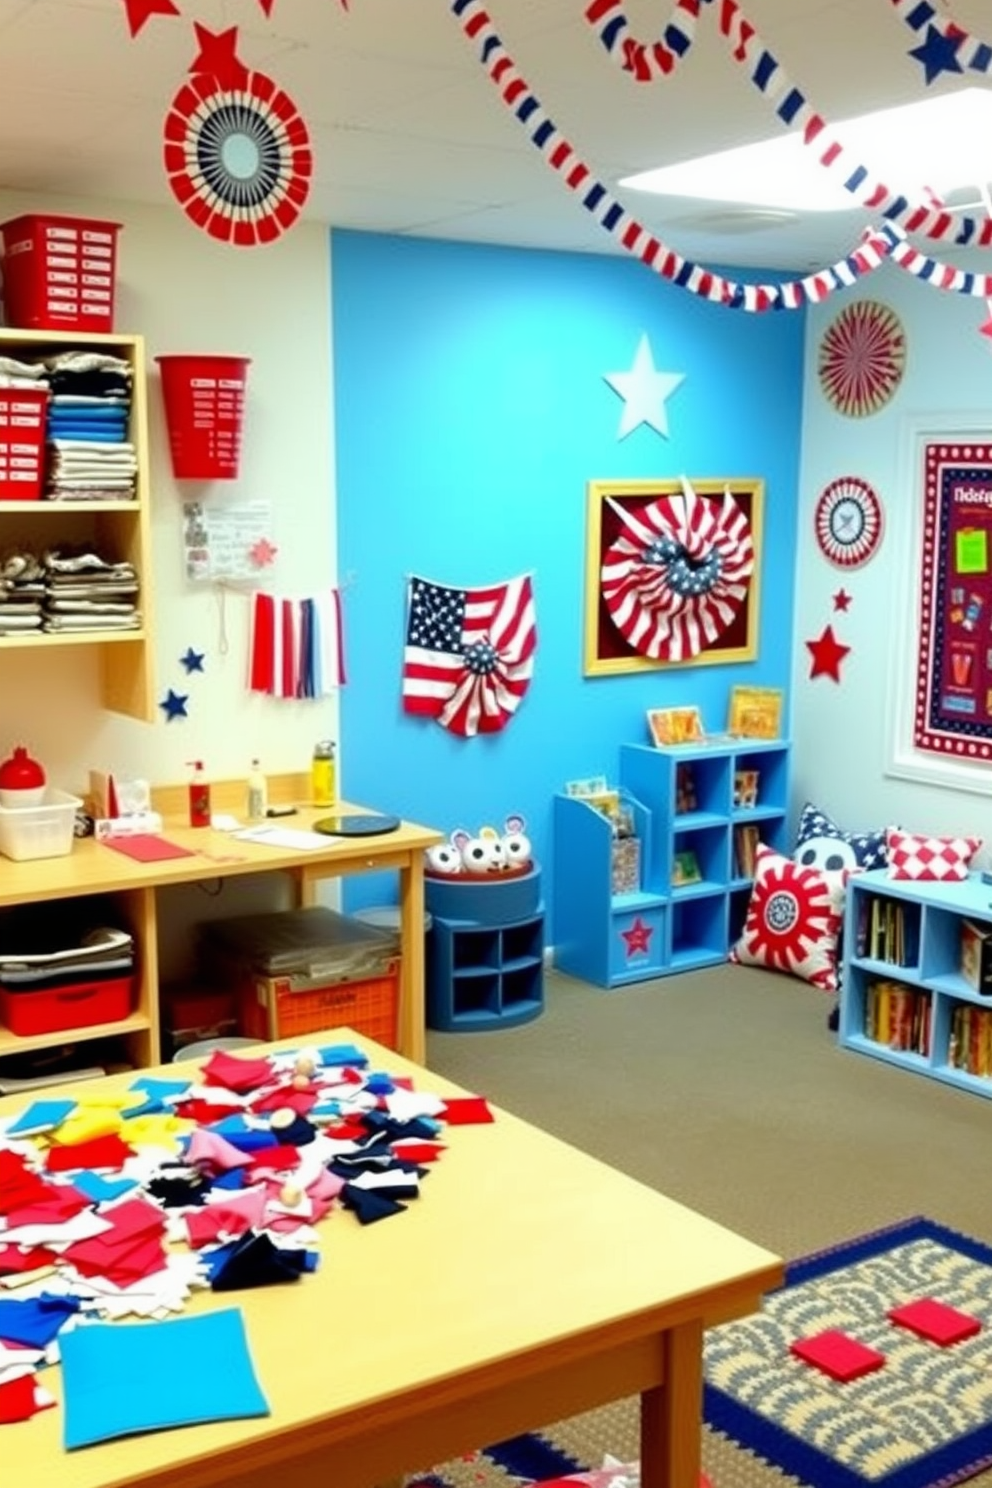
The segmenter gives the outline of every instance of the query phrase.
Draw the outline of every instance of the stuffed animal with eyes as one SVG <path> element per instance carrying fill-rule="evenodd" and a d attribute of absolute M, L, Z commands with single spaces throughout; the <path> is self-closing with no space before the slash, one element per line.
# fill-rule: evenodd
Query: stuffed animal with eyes
<path fill-rule="evenodd" d="M 457 848 L 450 841 L 437 844 L 425 850 L 425 871 L 436 876 L 456 876 L 462 874 L 463 870 L 461 855 Z"/>
<path fill-rule="evenodd" d="M 452 833 L 451 840 L 460 852 L 464 872 L 471 876 L 482 877 L 502 873 L 506 867 L 506 861 L 502 838 L 495 828 L 484 825 L 475 837 L 463 829 L 459 829 Z"/>
<path fill-rule="evenodd" d="M 502 845 L 508 870 L 520 870 L 530 866 L 532 858 L 532 845 L 525 832 L 525 819 L 519 815 L 506 816 Z"/>

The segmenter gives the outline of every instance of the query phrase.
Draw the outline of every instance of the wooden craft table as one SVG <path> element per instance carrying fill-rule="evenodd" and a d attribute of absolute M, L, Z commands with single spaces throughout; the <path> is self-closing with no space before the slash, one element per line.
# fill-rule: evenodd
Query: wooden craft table
<path fill-rule="evenodd" d="M 57 1033 L 19 1037 L 0 1026 L 0 1056 L 72 1042 L 84 1048 L 86 1039 L 125 1035 L 133 1063 L 147 1068 L 161 1059 L 158 959 L 158 891 L 169 886 L 281 871 L 292 877 L 297 905 L 316 903 L 316 887 L 320 880 L 369 871 L 397 870 L 400 878 L 401 960 L 398 1038 L 400 1051 L 412 1058 L 423 1059 L 425 1046 L 423 853 L 443 835 L 427 827 L 404 821 L 397 830 L 378 836 L 346 838 L 327 836 L 316 851 L 251 843 L 209 828 L 190 829 L 185 818 L 185 789 L 169 788 L 154 802 L 165 818 L 161 836 L 190 850 L 193 855 L 141 864 L 91 838 L 77 840 L 68 856 L 15 862 L 0 856 L 0 907 L 95 895 L 111 895 L 136 943 L 139 985 L 132 1013 L 123 1021 Z M 256 824 L 300 832 L 331 812 L 331 808 L 300 805 L 294 815 Z M 215 792 L 214 812 L 241 806 L 242 787 L 236 801 Z M 338 801 L 334 812 L 363 813 L 372 809 Z M 290 793 L 295 777 L 286 777 L 281 799 L 295 799 Z"/>
<path fill-rule="evenodd" d="M 776 1256 L 503 1111 L 492 1124 L 448 1127 L 445 1151 L 423 1180 L 421 1196 L 401 1215 L 364 1228 L 347 1212 L 333 1212 L 320 1223 L 321 1267 L 294 1284 L 230 1293 L 196 1293 L 188 1312 L 240 1307 L 256 1369 L 271 1416 L 159 1432 L 66 1453 L 62 1447 L 61 1379 L 56 1368 L 41 1377 L 60 1403 L 24 1424 L 0 1429 L 2 1480 L 13 1488 L 260 1488 L 293 1482 L 365 1488 L 616 1399 L 641 1394 L 641 1488 L 699 1488 L 702 1329 L 757 1310 L 763 1293 L 783 1281 L 783 1266 Z M 343 1029 L 311 1038 L 307 1042 L 355 1041 L 369 1053 L 373 1068 L 412 1075 L 418 1088 L 463 1095 L 456 1086 Z M 128 1086 L 134 1076 L 113 1076 L 102 1082 L 59 1088 L 60 1097 Z M 25 1099 L 0 1099 L 0 1115 L 24 1108 Z M 172 1078 L 188 1066 L 171 1065 L 159 1073 Z"/>

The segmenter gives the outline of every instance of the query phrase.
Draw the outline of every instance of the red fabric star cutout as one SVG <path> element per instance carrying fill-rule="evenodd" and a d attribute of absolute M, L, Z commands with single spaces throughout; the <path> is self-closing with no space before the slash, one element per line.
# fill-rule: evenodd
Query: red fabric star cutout
<path fill-rule="evenodd" d="M 989 313 L 989 317 L 979 328 L 979 333 L 992 339 L 992 300 L 986 302 Z"/>
<path fill-rule="evenodd" d="M 253 564 L 259 568 L 268 566 L 272 563 L 279 549 L 266 538 L 261 538 L 249 548 L 249 556 Z"/>
<path fill-rule="evenodd" d="M 270 18 L 274 2 L 274 0 L 259 0 L 260 5 L 267 19 Z"/>
<path fill-rule="evenodd" d="M 626 952 L 628 959 L 636 953 L 648 953 L 650 940 L 653 933 L 653 928 L 645 924 L 639 914 L 630 928 L 620 932 L 626 944 Z"/>
<path fill-rule="evenodd" d="M 851 648 L 840 644 L 834 634 L 831 626 L 827 625 L 818 639 L 805 643 L 813 659 L 809 675 L 810 681 L 820 675 L 831 677 L 835 682 L 840 682 L 840 664 L 844 657 L 850 652 Z"/>
<path fill-rule="evenodd" d="M 171 0 L 123 0 L 130 34 L 133 39 L 152 15 L 180 15 L 179 7 Z"/>
<path fill-rule="evenodd" d="M 832 596 L 833 600 L 834 610 L 840 612 L 847 612 L 852 602 L 852 597 L 842 588 Z"/>
<path fill-rule="evenodd" d="M 196 21 L 194 27 L 201 50 L 187 69 L 193 75 L 209 75 L 225 90 L 242 89 L 248 81 L 249 71 L 236 55 L 237 26 L 215 34 Z"/>

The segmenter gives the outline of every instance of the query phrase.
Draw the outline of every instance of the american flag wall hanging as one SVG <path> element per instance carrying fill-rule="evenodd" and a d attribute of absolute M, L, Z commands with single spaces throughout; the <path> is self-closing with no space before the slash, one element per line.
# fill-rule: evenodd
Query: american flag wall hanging
<path fill-rule="evenodd" d="M 537 639 L 532 579 L 526 574 L 503 583 L 475 589 L 454 588 L 411 575 L 408 583 L 406 632 L 402 679 L 403 710 L 433 719 L 449 730 L 465 737 L 502 730 L 517 710 L 532 678 Z"/>

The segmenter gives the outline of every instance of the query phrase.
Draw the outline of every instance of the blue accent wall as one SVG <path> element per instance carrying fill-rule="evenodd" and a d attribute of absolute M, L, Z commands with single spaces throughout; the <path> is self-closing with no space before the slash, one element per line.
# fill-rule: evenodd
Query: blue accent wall
<path fill-rule="evenodd" d="M 553 795 L 567 779 L 604 772 L 615 781 L 620 743 L 646 741 L 646 708 L 695 702 L 711 732 L 724 728 L 730 686 L 739 683 L 787 688 L 791 672 L 804 312 L 754 314 L 725 310 L 674 288 L 630 259 L 332 231 L 332 296 L 339 575 L 343 584 L 348 682 L 341 693 L 343 795 L 449 831 L 497 825 L 511 812 L 523 813 L 547 879 Z M 588 480 L 693 478 L 760 477 L 765 483 L 758 656 L 754 662 L 671 668 L 619 676 L 582 675 L 587 484 Z M 413 574 L 461 588 L 496 583 L 529 570 L 533 574 L 538 632 L 534 677 L 518 712 L 502 732 L 466 741 L 401 709 L 401 675 L 408 577 Z M 648 335 L 656 368 L 685 376 L 667 403 L 669 438 L 644 425 L 618 440 L 623 403 L 604 376 L 631 368 L 642 332 Z M 347 907 L 386 901 L 383 882 L 351 877 L 346 884 Z"/>

